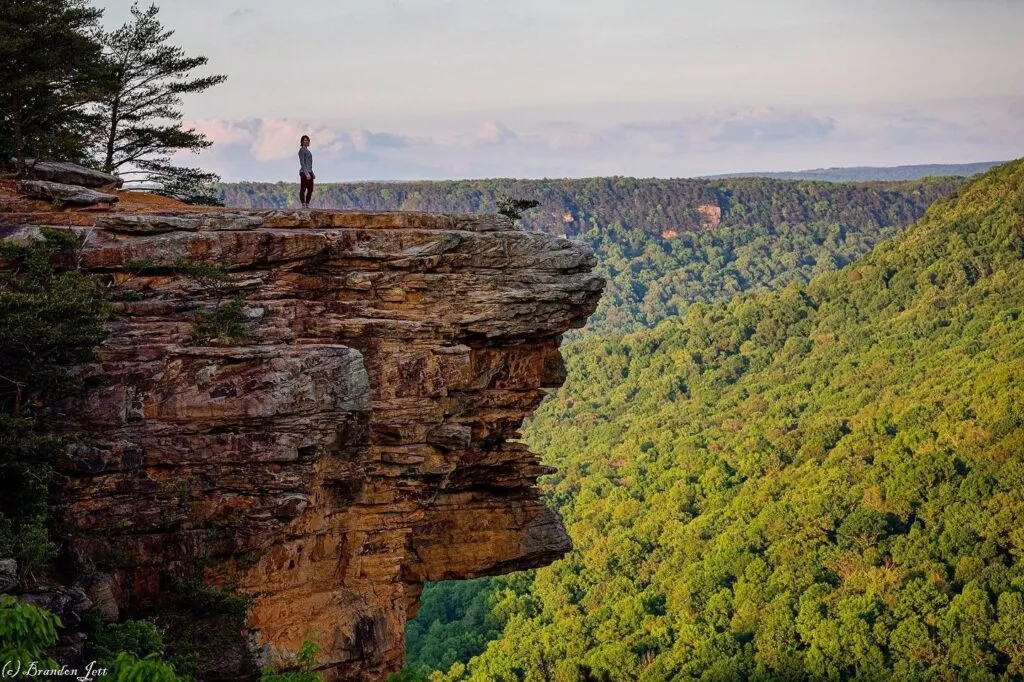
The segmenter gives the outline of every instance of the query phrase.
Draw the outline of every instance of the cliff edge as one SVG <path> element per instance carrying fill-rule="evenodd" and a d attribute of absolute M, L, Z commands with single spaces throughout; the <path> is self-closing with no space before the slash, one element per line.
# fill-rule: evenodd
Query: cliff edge
<path fill-rule="evenodd" d="M 0 238 L 31 239 L 47 226 L 79 233 L 84 241 L 73 266 L 100 276 L 114 293 L 106 340 L 86 373 L 100 378 L 83 396 L 60 406 L 62 429 L 85 436 L 61 460 L 58 514 L 68 547 L 67 569 L 109 620 L 150 613 L 187 579 L 246 597 L 241 617 L 193 623 L 216 633 L 223 652 L 202 664 L 205 679 L 246 679 L 264 664 L 287 665 L 307 638 L 320 641 L 319 667 L 333 680 L 379 680 L 402 666 L 404 622 L 415 613 L 423 581 L 475 577 L 546 565 L 572 547 L 560 519 L 541 503 L 536 480 L 548 470 L 516 439 L 518 426 L 565 377 L 558 345 L 563 331 L 583 325 L 604 289 L 588 248 L 564 239 L 520 231 L 504 217 L 317 211 L 132 211 L 126 200 L 116 209 L 65 212 L 11 201 L 0 215 Z"/>

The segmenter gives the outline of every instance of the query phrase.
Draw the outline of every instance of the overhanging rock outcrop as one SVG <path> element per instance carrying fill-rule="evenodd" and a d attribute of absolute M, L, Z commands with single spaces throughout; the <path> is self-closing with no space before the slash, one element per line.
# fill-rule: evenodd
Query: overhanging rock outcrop
<path fill-rule="evenodd" d="M 306 638 L 319 639 L 321 664 L 330 679 L 377 680 L 402 667 L 404 623 L 415 612 L 423 581 L 481 576 L 546 565 L 571 548 L 562 522 L 540 502 L 536 479 L 548 471 L 516 438 L 520 423 L 565 376 L 558 348 L 562 332 L 585 323 L 604 287 L 588 248 L 564 239 L 520 231 L 505 217 L 382 213 L 264 211 L 166 214 L 44 213 L 0 216 L 7 238 L 30 238 L 40 225 L 64 226 L 85 235 L 78 266 L 103 277 L 117 293 L 107 337 L 90 372 L 104 376 L 103 383 L 61 409 L 64 429 L 88 435 L 60 461 L 62 522 L 68 530 L 71 567 L 108 618 L 143 612 L 181 575 L 200 573 L 203 581 L 249 597 L 241 633 L 255 665 L 287 663 Z M 206 667 L 209 678 L 250 675 L 255 668 L 228 655 Z M 216 340 L 217 320 L 233 325 Z"/>

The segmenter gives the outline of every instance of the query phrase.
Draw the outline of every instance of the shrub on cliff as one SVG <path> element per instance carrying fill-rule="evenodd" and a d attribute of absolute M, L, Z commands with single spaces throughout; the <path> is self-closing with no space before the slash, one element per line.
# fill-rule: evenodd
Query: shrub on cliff
<path fill-rule="evenodd" d="M 147 682 L 174 682 L 193 679 L 194 665 L 180 657 L 164 660 L 165 648 L 162 636 L 154 624 L 146 620 L 130 620 L 118 623 L 104 623 L 98 612 L 94 608 L 86 614 L 81 627 L 88 636 L 85 651 L 85 661 L 95 661 L 98 667 L 107 669 L 110 676 L 102 679 Z"/>
<path fill-rule="evenodd" d="M 515 199 L 503 194 L 498 194 L 496 201 L 498 208 L 498 213 L 508 217 L 515 221 L 521 220 L 523 216 L 523 212 L 540 206 L 540 202 L 536 200 Z"/>
<path fill-rule="evenodd" d="M 261 676 L 261 682 L 324 682 L 324 675 L 314 670 L 316 663 L 316 655 L 320 649 L 319 643 L 309 640 L 305 640 L 296 655 L 296 661 L 300 670 L 279 672 L 271 668 L 265 669 Z"/>
<path fill-rule="evenodd" d="M 72 367 L 91 358 L 94 347 L 103 339 L 106 307 L 100 288 L 93 279 L 73 269 L 58 271 L 52 264 L 61 259 L 72 265 L 80 241 L 64 233 L 46 230 L 41 240 L 23 246 L 6 242 L 0 245 L 0 556 L 17 556 L 24 571 L 45 562 L 55 551 L 45 532 L 50 464 L 62 442 L 44 429 L 47 407 L 78 390 L 84 379 L 72 373 Z"/>
<path fill-rule="evenodd" d="M 60 677 L 53 672 L 62 669 L 59 664 L 45 655 L 45 651 L 56 643 L 61 622 L 58 617 L 34 605 L 21 602 L 7 595 L 0 595 L 0 676 L 18 679 Z M 94 660 L 88 668 L 83 668 L 81 672 L 92 671 L 92 675 L 87 675 L 78 678 L 94 677 L 117 682 L 181 682 L 171 665 L 157 659 L 155 653 L 141 658 L 124 651 L 112 656 L 110 660 Z"/>

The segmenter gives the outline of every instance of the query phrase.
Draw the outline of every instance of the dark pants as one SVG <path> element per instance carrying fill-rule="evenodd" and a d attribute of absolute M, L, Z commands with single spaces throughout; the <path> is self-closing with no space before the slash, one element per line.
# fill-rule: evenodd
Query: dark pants
<path fill-rule="evenodd" d="M 314 186 L 314 181 L 312 177 L 307 177 L 307 174 L 300 173 L 300 202 L 307 205 L 310 201 Z"/>

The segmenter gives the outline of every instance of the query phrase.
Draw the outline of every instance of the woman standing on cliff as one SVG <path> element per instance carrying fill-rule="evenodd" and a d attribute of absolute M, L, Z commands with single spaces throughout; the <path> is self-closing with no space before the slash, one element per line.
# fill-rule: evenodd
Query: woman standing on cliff
<path fill-rule="evenodd" d="M 300 201 L 303 209 L 308 209 L 314 185 L 315 175 L 312 168 L 312 154 L 309 149 L 310 139 L 308 135 L 303 135 L 300 140 L 300 147 L 298 154 L 300 165 Z"/>

